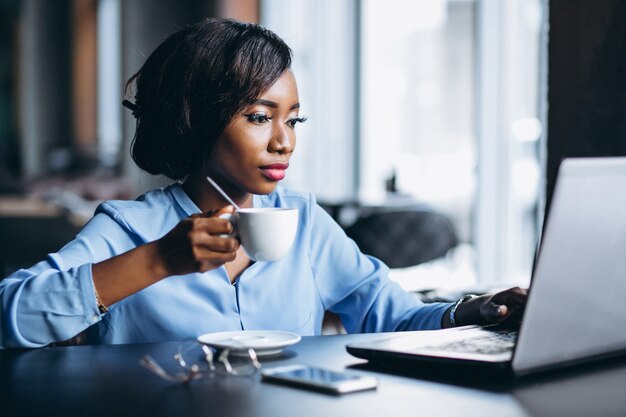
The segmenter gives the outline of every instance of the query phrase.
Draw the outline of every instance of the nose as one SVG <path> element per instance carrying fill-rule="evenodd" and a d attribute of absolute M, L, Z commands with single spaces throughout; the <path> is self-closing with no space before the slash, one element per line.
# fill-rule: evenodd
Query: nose
<path fill-rule="evenodd" d="M 275 153 L 288 154 L 293 152 L 295 145 L 295 132 L 285 124 L 275 124 L 272 133 L 272 137 L 269 143 L 268 150 Z"/>

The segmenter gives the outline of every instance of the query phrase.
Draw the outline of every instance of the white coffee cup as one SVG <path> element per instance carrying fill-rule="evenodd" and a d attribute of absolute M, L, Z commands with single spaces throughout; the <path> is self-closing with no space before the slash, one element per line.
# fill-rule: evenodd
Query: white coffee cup
<path fill-rule="evenodd" d="M 298 228 L 298 210 L 293 208 L 246 208 L 236 211 L 230 218 L 238 237 L 247 255 L 254 261 L 275 261 L 281 259 L 290 250 Z"/>

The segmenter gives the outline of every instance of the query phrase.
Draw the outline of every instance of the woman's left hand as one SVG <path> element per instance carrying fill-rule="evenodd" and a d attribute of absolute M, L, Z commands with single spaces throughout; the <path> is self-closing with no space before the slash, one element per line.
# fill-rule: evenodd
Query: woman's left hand
<path fill-rule="evenodd" d="M 526 303 L 528 292 L 527 290 L 519 287 L 515 287 L 493 294 L 488 294 L 471 298 L 458 306 L 455 313 L 456 326 L 469 325 L 486 325 L 504 322 L 511 323 L 520 323 Z M 449 309 L 444 316 L 442 323 L 444 327 L 452 327 L 449 316 Z"/>

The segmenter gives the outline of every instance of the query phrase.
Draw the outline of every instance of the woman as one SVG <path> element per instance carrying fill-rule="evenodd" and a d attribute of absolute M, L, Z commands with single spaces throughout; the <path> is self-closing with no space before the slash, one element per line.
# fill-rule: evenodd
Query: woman
<path fill-rule="evenodd" d="M 151 191 L 133 201 L 109 201 L 100 205 L 92 219 L 72 242 L 29 269 L 19 271 L 0 282 L 1 347 L 37 347 L 70 338 L 86 329 L 88 343 L 121 343 L 178 340 L 214 331 L 246 329 L 290 330 L 305 335 L 320 334 L 324 311 L 337 312 L 348 332 L 371 332 L 437 328 L 470 323 L 488 323 L 504 320 L 525 304 L 525 291 L 516 289 L 455 303 L 423 304 L 388 279 L 388 268 L 375 258 L 363 255 L 335 222 L 317 205 L 313 196 L 284 189 L 277 184 L 283 179 L 296 143 L 296 125 L 306 120 L 299 115 L 299 98 L 288 46 L 275 34 L 257 25 L 211 18 L 175 33 L 161 44 L 128 83 L 136 88 L 135 103 L 126 102 L 138 121 L 131 154 L 139 167 L 152 174 L 161 174 L 178 181 L 168 187 Z M 233 231 L 229 221 L 218 216 L 233 210 L 205 179 L 207 175 L 215 179 L 240 207 L 291 207 L 299 209 L 300 225 L 292 248 L 284 260 L 252 263 L 235 238 L 226 236 Z"/>

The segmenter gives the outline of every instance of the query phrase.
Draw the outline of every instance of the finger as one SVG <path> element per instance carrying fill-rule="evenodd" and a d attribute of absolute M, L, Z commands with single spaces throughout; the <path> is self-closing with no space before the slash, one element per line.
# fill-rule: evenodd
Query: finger
<path fill-rule="evenodd" d="M 210 235 L 208 245 L 204 246 L 216 252 L 221 252 L 226 253 L 230 252 L 235 253 L 238 249 L 241 243 L 237 239 L 233 237 L 217 236 L 211 236 Z"/>
<path fill-rule="evenodd" d="M 228 243 L 221 242 L 208 244 L 209 245 L 201 244 L 195 245 L 192 249 L 192 255 L 196 261 L 205 262 L 210 262 L 214 260 L 232 260 L 236 256 L 237 250 L 239 244 L 237 240 L 232 238 L 214 238 L 217 240 L 228 241 Z"/>
<path fill-rule="evenodd" d="M 508 298 L 517 299 L 522 299 L 526 297 L 527 297 L 527 290 L 519 287 L 513 287 L 508 289 L 507 289 L 494 294 L 494 297 Z"/>
<path fill-rule="evenodd" d="M 236 255 L 235 253 L 217 253 L 213 252 L 210 256 L 205 259 L 198 261 L 198 271 L 203 272 L 214 269 L 234 260 Z"/>
<path fill-rule="evenodd" d="M 193 214 L 189 217 L 194 218 L 202 218 L 219 217 L 220 215 L 228 213 L 231 214 L 234 212 L 234 208 L 231 204 L 227 206 L 221 207 L 221 208 Z"/>
<path fill-rule="evenodd" d="M 518 287 L 514 287 L 500 292 L 492 296 L 492 301 L 499 304 L 505 304 L 509 306 L 523 306 L 526 302 L 528 293 L 526 289 L 523 289 Z"/>
<path fill-rule="evenodd" d="M 526 297 L 522 302 L 516 305 L 510 307 L 509 319 L 517 321 L 521 321 L 525 311 L 527 298 L 526 300 Z"/>
<path fill-rule="evenodd" d="M 484 304 L 481 309 L 483 318 L 485 320 L 489 323 L 495 323 L 503 321 L 506 318 L 510 311 L 508 306 L 504 304 L 501 304 L 491 301 Z"/>
<path fill-rule="evenodd" d="M 193 240 L 192 246 L 197 247 L 203 250 L 223 253 L 236 252 L 239 247 L 240 243 L 236 238 L 228 236 L 217 236 L 205 234 L 201 234 Z"/>
<path fill-rule="evenodd" d="M 191 230 L 193 232 L 198 232 L 213 235 L 229 234 L 233 232 L 232 223 L 227 219 L 216 217 L 198 217 L 190 220 L 193 224 Z"/>
<path fill-rule="evenodd" d="M 524 312 L 525 305 L 523 304 L 521 305 L 501 305 L 502 311 L 506 312 L 501 317 L 500 322 L 504 321 L 511 322 L 521 322 Z"/>
<path fill-rule="evenodd" d="M 518 302 L 525 303 L 527 299 L 528 295 L 528 290 L 523 288 L 517 287 L 515 287 L 510 289 L 507 293 L 507 297 L 512 300 Z"/>
<path fill-rule="evenodd" d="M 205 254 L 201 257 L 203 262 L 208 262 L 212 264 L 221 264 L 232 261 L 236 258 L 236 252 L 218 252 L 204 249 Z"/>
<path fill-rule="evenodd" d="M 232 205 L 228 205 L 212 212 L 211 216 L 214 217 L 218 217 L 225 214 L 233 214 L 235 210 L 233 206 Z"/>

